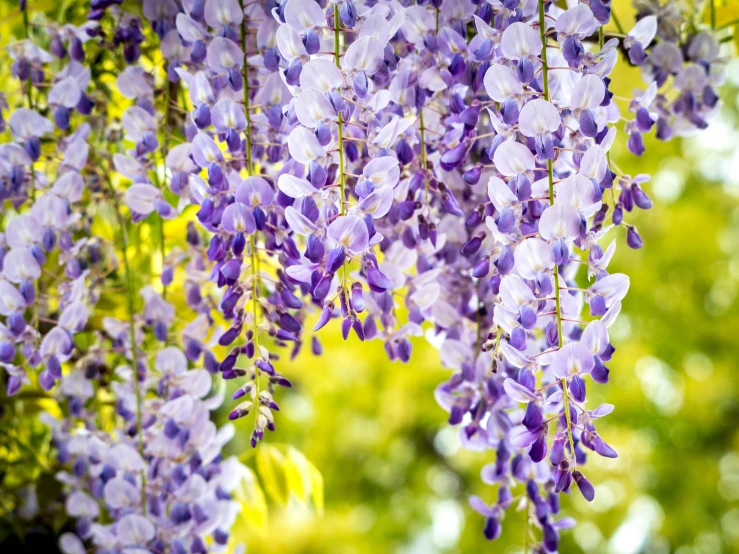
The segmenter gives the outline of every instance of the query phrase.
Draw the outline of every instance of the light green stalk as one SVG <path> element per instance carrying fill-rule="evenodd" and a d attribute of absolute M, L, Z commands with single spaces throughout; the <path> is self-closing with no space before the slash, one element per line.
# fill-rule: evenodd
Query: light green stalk
<path fill-rule="evenodd" d="M 539 29 L 542 46 L 541 56 L 542 62 L 543 88 L 545 98 L 549 103 L 551 100 L 548 79 L 547 44 L 546 35 L 546 26 L 544 8 L 544 0 L 538 0 L 539 10 Z M 558 346 L 562 349 L 563 343 L 563 330 L 561 306 L 559 274 L 559 268 L 555 265 L 554 270 L 555 307 L 556 311 L 556 318 L 558 334 Z M 573 459 L 575 455 L 571 421 L 569 407 L 569 397 L 566 378 L 562 378 L 564 398 L 564 408 L 571 451 Z M 549 205 L 552 206 L 554 202 L 553 165 L 551 159 L 548 159 L 547 165 L 549 196 Z"/>
<path fill-rule="evenodd" d="M 138 375 L 137 358 L 137 349 L 134 319 L 135 314 L 134 283 L 127 252 L 128 246 L 128 239 L 125 220 L 120 208 L 120 203 L 115 189 L 110 179 L 106 178 L 112 202 L 113 202 L 119 227 L 120 239 L 120 246 L 124 269 L 124 275 L 126 286 L 129 330 L 131 346 L 132 370 L 136 403 L 136 422 L 139 453 L 144 460 L 144 452 L 142 418 L 142 393 Z M 142 482 L 141 503 L 142 513 L 146 514 L 146 475 L 143 469 L 141 475 Z"/>

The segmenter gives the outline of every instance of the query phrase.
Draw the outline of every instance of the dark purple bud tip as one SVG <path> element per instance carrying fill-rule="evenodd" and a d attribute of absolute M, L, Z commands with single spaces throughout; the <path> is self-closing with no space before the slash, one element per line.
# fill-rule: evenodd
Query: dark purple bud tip
<path fill-rule="evenodd" d="M 489 517 L 485 520 L 484 533 L 486 539 L 491 540 L 495 540 L 500 535 L 501 531 L 501 527 L 499 522 L 497 518 L 493 517 Z"/>
<path fill-rule="evenodd" d="M 584 498 L 589 502 L 590 502 L 594 499 L 595 493 L 593 485 L 589 481 L 580 471 L 574 471 L 572 476 Z"/>
<path fill-rule="evenodd" d="M 634 249 L 638 249 L 643 246 L 643 242 L 635 227 L 629 226 L 627 233 L 627 243 L 630 248 Z"/>

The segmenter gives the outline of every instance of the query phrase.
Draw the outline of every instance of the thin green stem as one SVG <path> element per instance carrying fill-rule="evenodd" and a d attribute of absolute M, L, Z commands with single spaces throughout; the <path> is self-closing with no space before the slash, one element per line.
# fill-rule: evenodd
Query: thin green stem
<path fill-rule="evenodd" d="M 136 422 L 139 453 L 144 460 L 143 428 L 142 423 L 142 393 L 138 374 L 136 337 L 134 319 L 135 314 L 134 287 L 133 278 L 128 257 L 128 239 L 125 222 L 116 192 L 110 179 L 106 180 L 114 207 L 119 226 L 120 240 L 120 246 L 124 268 L 124 276 L 126 284 L 130 340 L 131 342 L 132 376 L 136 401 Z M 146 514 L 146 474 L 142 469 L 141 476 L 142 482 L 141 503 L 142 513 Z"/>
<path fill-rule="evenodd" d="M 731 21 L 714 27 L 714 30 L 720 30 L 728 28 L 736 25 L 739 24 L 739 19 L 736 19 Z"/>
<path fill-rule="evenodd" d="M 426 207 L 430 214 L 429 204 L 430 202 L 429 195 L 429 183 L 427 167 L 427 153 L 425 139 L 425 126 L 424 122 L 423 107 L 419 111 L 421 146 L 421 157 L 424 174 Z"/>
<path fill-rule="evenodd" d="M 599 46 L 601 50 L 602 51 L 604 44 L 604 27 L 602 26 L 600 27 L 599 28 Z M 610 151 L 609 149 L 606 153 L 607 162 L 609 171 L 610 171 L 611 163 L 611 158 Z"/>
<path fill-rule="evenodd" d="M 167 75 L 167 64 L 165 61 L 164 70 L 164 84 L 165 92 L 164 99 L 165 103 L 164 120 L 164 146 L 162 156 L 164 163 L 164 181 L 161 187 L 162 194 L 164 194 L 167 185 L 166 158 L 169 151 L 169 141 L 170 95 L 170 84 Z M 165 270 L 166 246 L 165 241 L 164 222 L 164 218 L 160 217 L 159 234 L 159 242 L 162 274 Z M 162 298 L 166 300 L 167 294 L 167 286 L 162 282 Z"/>
<path fill-rule="evenodd" d="M 26 80 L 26 85 L 25 92 L 27 99 L 29 109 L 34 109 L 32 89 L 32 82 L 30 73 Z M 30 39 L 30 27 L 27 2 L 26 1 L 23 11 L 24 32 L 26 40 Z M 32 201 L 35 201 L 36 193 L 36 178 L 34 164 L 32 163 L 30 167 L 31 175 L 31 188 L 30 192 Z"/>
<path fill-rule="evenodd" d="M 339 110 L 337 119 L 338 135 L 338 146 L 337 146 L 339 161 L 339 183 L 340 205 L 340 214 L 345 216 L 345 174 L 343 136 L 343 114 Z M 341 71 L 340 58 L 340 23 L 339 6 L 337 2 L 334 6 L 334 61 L 337 68 Z M 346 279 L 348 271 L 347 266 L 347 258 L 345 257 L 342 266 L 342 294 L 346 295 Z"/>
<path fill-rule="evenodd" d="M 248 66 L 248 58 L 246 45 L 247 31 L 247 19 L 245 14 L 241 24 L 241 45 L 244 56 L 244 62 L 242 72 L 243 77 L 244 105 L 246 117 L 246 150 L 247 170 L 250 176 L 253 172 L 252 149 L 250 108 L 250 90 Z M 242 12 L 244 11 L 244 0 L 240 0 L 240 4 Z"/>
<path fill-rule="evenodd" d="M 258 320 L 259 292 L 258 288 L 259 284 L 258 267 L 258 257 L 256 247 L 256 243 L 254 233 L 250 237 L 251 276 L 252 286 L 252 310 L 253 322 L 255 357 L 260 357 L 258 333 L 259 335 Z M 255 383 L 254 426 L 256 427 L 259 415 L 260 374 L 260 370 L 255 364 Z"/>
<path fill-rule="evenodd" d="M 715 0 L 710 0 L 709 7 L 710 5 L 710 19 L 711 29 L 715 31 L 716 25 L 716 17 Z"/>
<path fill-rule="evenodd" d="M 550 101 L 550 96 L 548 78 L 547 46 L 546 31 L 546 22 L 544 8 L 544 0 L 538 0 L 539 12 L 539 31 L 542 44 L 541 54 L 542 64 L 543 92 L 547 101 Z M 551 201 L 551 194 L 550 196 L 550 203 Z"/>
<path fill-rule="evenodd" d="M 616 27 L 619 33 L 624 34 L 624 30 L 615 12 L 615 10 L 611 9 L 611 16 Z"/>
<path fill-rule="evenodd" d="M 548 102 L 551 100 L 549 88 L 545 16 L 544 11 L 544 0 L 538 0 L 539 8 L 539 28 L 542 45 L 541 57 L 542 61 L 543 89 L 545 98 Z M 556 264 L 553 269 L 554 275 L 554 289 L 557 327 L 558 331 L 558 346 L 562 349 L 563 343 L 563 330 L 560 291 L 559 268 Z M 574 456 L 574 442 L 572 434 L 572 427 L 570 418 L 569 401 L 566 378 L 562 379 L 564 398 L 564 409 L 567 423 L 567 427 L 572 456 Z M 553 206 L 555 197 L 554 193 L 553 166 L 552 160 L 550 158 L 547 162 L 549 197 L 549 205 Z"/>
<path fill-rule="evenodd" d="M 343 136 L 343 115 L 339 110 L 337 123 L 338 125 L 338 144 L 339 166 L 340 209 L 341 216 L 345 214 L 345 178 L 344 159 Z M 335 64 L 341 71 L 340 60 L 340 19 L 338 2 L 334 6 L 334 58 Z"/>

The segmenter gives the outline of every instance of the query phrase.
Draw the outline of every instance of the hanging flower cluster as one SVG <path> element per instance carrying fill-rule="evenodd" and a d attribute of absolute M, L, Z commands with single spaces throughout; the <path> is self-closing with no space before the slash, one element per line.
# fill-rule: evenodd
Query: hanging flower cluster
<path fill-rule="evenodd" d="M 617 243 L 600 244 L 613 228 L 633 249 L 643 246 L 636 228 L 624 221 L 623 210 L 651 208 L 643 175 L 625 176 L 609 156 L 622 115 L 609 85 L 621 49 L 649 84 L 628 104 L 627 148 L 641 156 L 644 134 L 654 127 L 661 140 L 703 127 L 718 111 L 716 88 L 724 78 L 717 40 L 707 31 L 680 32 L 680 15 L 655 3 L 638 2 L 638 21 L 630 33 L 611 36 L 603 28 L 611 19 L 610 1 L 593 0 L 565 9 L 545 0 L 480 2 L 453 0 L 411 3 L 296 0 L 253 2 L 233 0 L 145 0 L 135 14 L 117 1 L 92 1 L 87 24 L 48 27 L 48 53 L 29 39 L 10 45 L 14 74 L 26 93 L 7 119 L 11 139 L 0 147 L 0 199 L 15 212 L 0 236 L 0 361 L 8 372 L 8 394 L 16 394 L 32 370 L 47 391 L 59 379 L 68 417 L 51 423 L 68 493 L 67 511 L 78 520 L 77 534 L 62 536 L 63 551 L 78 554 L 88 540 L 100 551 L 142 547 L 157 552 L 201 552 L 226 543 L 235 512 L 228 494 L 239 462 L 221 462 L 219 452 L 234 428 L 215 429 L 207 413 L 221 402 L 209 395 L 212 373 L 238 382 L 229 419 L 247 419 L 253 447 L 275 426 L 275 390 L 292 385 L 279 371 L 280 347 L 294 357 L 308 340 L 315 355 L 323 350 L 316 333 L 337 318 L 344 340 L 382 340 L 390 360 L 410 361 L 413 336 L 427 335 L 438 347 L 442 363 L 454 373 L 435 392 L 468 449 L 495 452 L 495 461 L 483 468 L 482 480 L 497 487 L 496 503 L 471 498 L 490 540 L 499 536 L 505 510 L 514 503 L 525 508 L 538 551 L 556 552 L 559 532 L 574 522 L 559 515 L 558 494 L 576 488 L 590 501 L 595 490 L 582 471 L 589 453 L 617 457 L 595 426 L 614 406 L 587 407 L 587 388 L 607 384 L 613 347 L 608 334 L 630 285 L 628 276 L 607 271 Z M 161 294 L 148 285 L 137 292 L 127 234 L 142 224 L 158 231 Z M 128 319 L 89 318 L 114 273 L 126 291 Z M 89 230 L 102 205 L 112 202 L 119 234 L 117 245 L 101 244 Z M 115 408 L 112 423 L 100 422 L 99 389 L 111 390 Z M 165 235 L 163 220 L 186 220 L 186 240 L 176 243 Z M 181 329 L 166 293 L 178 294 L 190 310 Z M 103 65 L 115 68 L 115 83 L 94 82 Z M 109 103 L 111 85 L 123 99 L 119 121 Z M 84 350 L 73 336 L 83 331 L 92 336 Z M 115 361 L 115 372 L 100 371 Z"/>

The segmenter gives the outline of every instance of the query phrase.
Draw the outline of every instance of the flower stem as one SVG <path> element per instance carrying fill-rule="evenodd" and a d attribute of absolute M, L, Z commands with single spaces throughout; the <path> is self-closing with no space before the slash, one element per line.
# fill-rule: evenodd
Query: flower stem
<path fill-rule="evenodd" d="M 340 211 L 341 215 L 345 215 L 345 192 L 344 159 L 343 136 L 343 114 L 339 110 L 337 123 L 338 125 L 338 144 L 339 166 L 340 205 Z M 334 58 L 335 64 L 341 71 L 340 62 L 340 19 L 338 2 L 334 6 Z"/>
<path fill-rule="evenodd" d="M 611 16 L 616 27 L 619 33 L 624 34 L 624 30 L 614 10 L 612 8 L 611 12 Z"/>
<path fill-rule="evenodd" d="M 253 172 L 252 153 L 251 127 L 250 108 L 250 101 L 249 96 L 250 92 L 248 66 L 248 60 L 246 47 L 247 25 L 247 19 L 245 14 L 241 23 L 241 46 L 244 53 L 243 76 L 244 104 L 246 119 L 246 150 L 247 170 L 250 176 Z M 240 4 L 242 12 L 244 11 L 244 0 L 240 0 Z"/>
<path fill-rule="evenodd" d="M 127 252 L 128 246 L 128 240 L 125 222 L 116 192 L 110 179 L 106 180 L 114 207 L 119 226 L 120 238 L 120 246 L 124 268 L 126 286 L 129 321 L 129 331 L 131 344 L 132 372 L 136 402 L 136 422 L 139 453 L 144 460 L 144 452 L 142 418 L 142 393 L 138 374 L 136 336 L 134 320 L 135 310 L 134 294 L 133 290 L 134 285 Z M 146 475 L 143 469 L 141 475 L 142 484 L 141 501 L 142 514 L 146 514 Z"/>
<path fill-rule="evenodd" d="M 739 19 L 735 19 L 726 23 L 713 27 L 713 30 L 720 30 L 728 28 L 736 25 L 739 24 Z"/>
<path fill-rule="evenodd" d="M 161 187 L 162 194 L 164 194 L 167 183 L 167 179 L 166 158 L 169 151 L 169 129 L 170 107 L 170 83 L 168 78 L 167 63 L 165 61 L 164 70 L 164 83 L 165 93 L 164 98 L 165 104 L 165 108 L 163 121 L 164 125 L 164 145 L 162 154 L 164 162 L 164 180 Z M 166 245 L 165 241 L 164 220 L 160 215 L 159 236 L 159 242 L 161 262 L 161 266 L 162 274 L 165 270 L 165 249 Z M 167 286 L 162 282 L 162 298 L 166 301 L 167 293 Z"/>
<path fill-rule="evenodd" d="M 337 145 L 339 160 L 339 180 L 340 202 L 340 214 L 345 216 L 345 177 L 343 135 L 343 114 L 339 109 L 337 118 L 338 136 L 338 145 Z M 334 61 L 337 68 L 341 71 L 340 60 L 340 21 L 339 6 L 337 2 L 334 6 Z M 346 256 L 342 265 L 342 294 L 347 295 L 346 288 L 347 264 Z"/>
<path fill-rule="evenodd" d="M 258 298 L 259 293 L 258 288 L 259 277 L 257 267 L 257 258 L 256 243 L 254 233 L 250 237 L 251 272 L 252 276 L 252 307 L 255 357 L 259 357 L 258 324 L 258 307 L 259 303 Z M 256 429 L 257 422 L 259 414 L 259 404 L 260 384 L 259 382 L 260 372 L 259 368 L 255 364 L 255 387 L 254 424 Z"/>
<path fill-rule="evenodd" d="M 26 40 L 29 40 L 30 36 L 30 28 L 28 12 L 28 2 L 24 3 L 23 13 L 24 31 Z M 32 83 L 30 73 L 26 80 L 26 88 L 25 92 L 27 99 L 29 109 L 33 110 L 34 108 L 32 93 Z M 35 202 L 36 192 L 35 185 L 36 187 L 36 180 L 34 162 L 32 162 L 30 167 L 31 177 L 31 188 L 30 192 L 32 201 Z"/>
<path fill-rule="evenodd" d="M 429 199 L 429 183 L 427 167 L 427 153 L 425 139 L 425 126 L 423 112 L 423 107 L 419 111 L 420 132 L 421 142 L 421 155 L 424 174 L 426 205 L 426 207 L 430 216 Z"/>
<path fill-rule="evenodd" d="M 547 102 L 551 101 L 548 79 L 547 44 L 546 39 L 546 28 L 544 8 L 544 0 L 538 0 L 539 10 L 539 29 L 542 46 L 541 56 L 542 62 L 543 91 Z M 563 343 L 563 330 L 561 306 L 559 272 L 559 268 L 556 264 L 553 269 L 554 277 L 556 316 L 558 335 L 558 347 L 562 349 Z M 575 456 L 573 435 L 569 409 L 569 397 L 566 378 L 562 378 L 564 402 L 564 408 L 567 424 L 567 428 L 572 456 Z M 551 207 L 554 203 L 553 164 L 551 159 L 547 159 L 547 165 L 549 196 L 549 204 Z"/>

